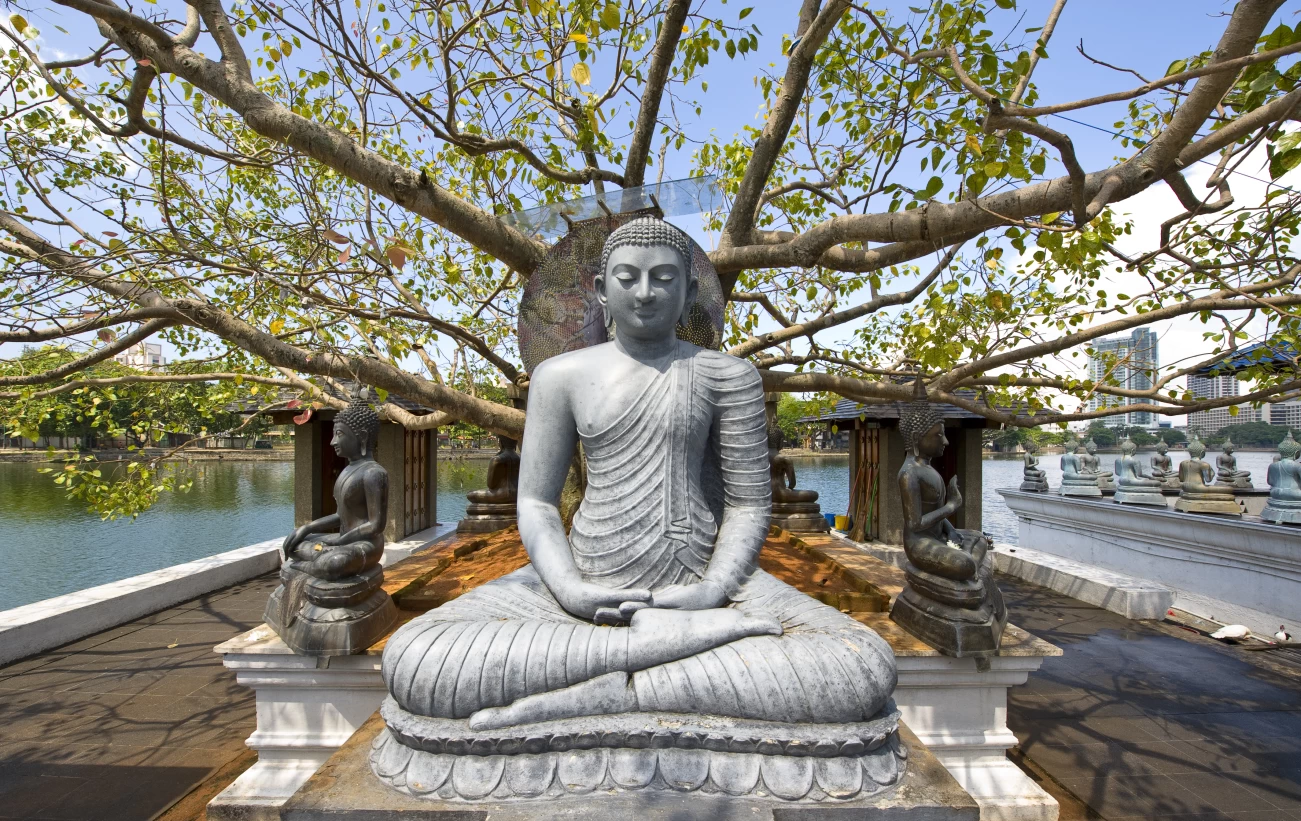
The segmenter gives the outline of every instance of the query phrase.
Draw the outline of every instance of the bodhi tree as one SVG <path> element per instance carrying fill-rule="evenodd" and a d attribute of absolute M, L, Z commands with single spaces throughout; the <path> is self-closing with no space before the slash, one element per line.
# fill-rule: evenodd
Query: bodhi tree
<path fill-rule="evenodd" d="M 929 398 L 965 407 L 1007 426 L 1040 424 L 1036 409 L 1054 407 L 1064 423 L 1118 412 L 1096 396 L 1165 416 L 1297 393 L 1296 368 L 1244 373 L 1257 387 L 1250 395 L 1198 401 L 1173 382 L 1204 362 L 1183 361 L 1136 389 L 1123 378 L 1074 376 L 1060 358 L 1104 336 L 1179 317 L 1199 318 L 1220 354 L 1260 335 L 1297 341 L 1298 196 L 1275 184 L 1262 201 L 1234 202 L 1235 176 L 1248 156 L 1266 156 L 1275 179 L 1301 162 L 1297 80 L 1301 35 L 1282 20 L 1283 0 L 1240 0 L 1219 19 L 1219 38 L 1197 54 L 1172 54 L 1164 77 L 1118 67 L 1094 97 L 1072 100 L 1034 82 L 1034 70 L 1052 57 L 1065 0 L 1056 0 L 1041 23 L 1011 0 L 940 0 L 901 11 L 863 0 L 807 0 L 782 5 L 782 31 L 761 31 L 749 7 L 698 0 L 14 0 L 0 63 L 3 187 L 0 191 L 0 343 L 62 343 L 77 355 L 46 371 L 0 376 L 0 393 L 11 421 L 55 391 L 107 389 L 84 380 L 82 371 L 151 336 L 171 343 L 189 370 L 149 372 L 150 379 L 243 380 L 318 404 L 338 402 L 321 391 L 350 379 L 376 388 L 388 419 L 421 429 L 459 421 L 518 437 L 524 413 L 480 395 L 475 385 L 526 382 L 512 330 L 523 286 L 547 249 L 502 216 L 531 206 L 661 181 L 667 168 L 716 176 L 726 203 L 704 221 L 728 304 L 725 348 L 759 366 L 770 391 L 829 392 L 864 401 L 909 400 L 902 376 L 923 370 Z M 741 89 L 707 82 L 722 61 L 752 69 L 757 124 L 723 135 L 702 126 L 702 111 Z M 1110 160 L 1086 168 L 1074 148 L 1069 118 L 1122 109 Z M 1169 187 L 1185 210 L 1145 237 L 1115 207 L 1154 186 Z M 386 399 L 401 395 L 436 411 L 416 418 Z M 1206 188 L 1188 181 L 1194 167 L 1211 169 Z"/>

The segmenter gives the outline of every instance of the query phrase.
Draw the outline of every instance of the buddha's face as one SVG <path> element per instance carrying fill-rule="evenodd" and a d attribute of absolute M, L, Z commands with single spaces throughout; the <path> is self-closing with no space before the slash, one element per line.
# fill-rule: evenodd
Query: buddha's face
<path fill-rule="evenodd" d="M 1168 448 L 1167 444 L 1163 441 L 1159 441 L 1157 445 L 1157 452 L 1164 455 L 1167 452 Z"/>
<path fill-rule="evenodd" d="M 1090 442 L 1085 445 L 1086 451 L 1091 455 L 1096 454 L 1097 448 L 1096 444 Z"/>
<path fill-rule="evenodd" d="M 337 423 L 333 426 L 333 435 L 331 444 L 337 454 L 345 459 L 352 460 L 362 456 L 362 443 L 360 438 L 348 425 Z"/>
<path fill-rule="evenodd" d="M 1227 441 L 1223 444 L 1222 449 L 1223 453 L 1227 455 L 1232 454 L 1234 450 L 1234 447 L 1232 443 Z"/>
<path fill-rule="evenodd" d="M 677 252 L 668 246 L 647 247 L 626 246 L 615 249 L 610 255 L 607 269 L 596 284 L 599 297 L 615 324 L 618 333 L 639 340 L 653 341 L 672 337 L 684 307 L 694 300 L 696 287 Z"/>
<path fill-rule="evenodd" d="M 948 441 L 944 434 L 943 424 L 936 422 L 918 441 L 916 449 L 919 456 L 933 459 L 942 455 Z"/>

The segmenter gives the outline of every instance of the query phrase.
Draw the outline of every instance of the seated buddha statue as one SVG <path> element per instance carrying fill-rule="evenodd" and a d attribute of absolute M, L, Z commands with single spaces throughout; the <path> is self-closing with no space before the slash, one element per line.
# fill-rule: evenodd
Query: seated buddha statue
<path fill-rule="evenodd" d="M 1222 447 L 1222 451 L 1216 460 L 1217 475 L 1216 484 L 1220 486 L 1249 489 L 1253 487 L 1250 478 L 1250 472 L 1237 469 L 1236 459 L 1233 455 L 1234 446 L 1231 440 L 1227 438 Z"/>
<path fill-rule="evenodd" d="M 1263 520 L 1281 524 L 1301 524 L 1301 462 L 1297 459 L 1301 451 L 1301 445 L 1293 437 L 1290 430 L 1278 447 L 1278 460 L 1271 463 L 1267 473 L 1267 480 L 1270 487 L 1270 493 L 1265 507 L 1261 514 Z"/>
<path fill-rule="evenodd" d="M 1039 461 L 1036 455 L 1038 447 L 1034 440 L 1028 440 L 1023 444 L 1024 452 L 1023 461 L 1024 465 L 1023 472 L 1023 480 L 1019 489 L 1028 492 L 1045 492 L 1049 490 L 1045 471 L 1038 467 Z"/>
<path fill-rule="evenodd" d="M 487 473 L 487 488 L 468 492 L 466 496 L 467 501 L 466 516 L 458 522 L 457 531 L 479 533 L 496 531 L 512 526 L 516 521 L 517 490 L 520 461 L 516 440 L 510 437 L 499 436 L 500 449 L 489 462 Z"/>
<path fill-rule="evenodd" d="M 896 715 L 888 704 L 897 676 L 891 647 L 871 629 L 757 569 L 757 555 L 768 534 L 771 492 L 762 378 L 750 363 L 679 340 L 674 332 L 698 290 L 690 239 L 660 218 L 640 217 L 613 230 L 605 243 L 595 289 L 612 331 L 613 341 L 553 356 L 532 372 L 518 486 L 518 526 L 530 565 L 472 590 L 400 627 L 385 644 L 381 671 L 389 696 L 381 711 L 389 727 L 372 754 L 372 769 L 394 789 L 443 799 L 540 796 L 546 791 L 670 789 L 664 779 L 682 779 L 681 790 L 697 788 L 713 754 L 741 757 L 717 762 L 722 791 L 740 795 L 756 787 L 751 771 L 791 785 L 782 746 L 787 735 L 827 739 L 824 753 L 867 788 L 871 772 L 864 757 L 892 756 L 889 729 L 872 746 L 850 740 Z M 575 449 L 581 442 L 587 483 L 568 534 L 558 507 Z M 575 760 L 583 762 L 582 775 L 563 777 Z M 489 785 L 482 787 L 486 767 L 498 767 Z"/>
<path fill-rule="evenodd" d="M 794 466 L 789 458 L 781 454 L 782 436 L 780 429 L 770 426 L 768 436 L 768 453 L 772 503 L 772 524 L 791 532 L 823 532 L 830 529 L 817 504 L 819 496 L 817 491 L 796 489 L 796 476 Z"/>
<path fill-rule="evenodd" d="M 992 544 L 982 532 L 955 528 L 948 519 L 965 504 L 955 476 L 946 484 L 931 462 L 942 455 L 947 444 L 942 417 L 924 398 L 924 393 L 901 413 L 899 428 L 907 452 L 897 477 L 904 519 L 903 535 L 907 584 L 892 606 L 891 620 L 944 654 L 957 657 L 986 657 L 997 652 L 1008 617 L 1003 598 L 993 578 Z"/>
<path fill-rule="evenodd" d="M 1115 461 L 1115 475 L 1117 479 L 1117 489 L 1114 499 L 1117 503 L 1166 507 L 1164 496 L 1160 492 L 1161 482 L 1156 479 L 1144 476 L 1141 465 L 1135 457 L 1136 447 L 1132 440 L 1127 437 L 1120 442 L 1122 456 Z"/>
<path fill-rule="evenodd" d="M 1090 437 L 1085 443 L 1085 453 L 1082 457 L 1082 462 L 1085 472 L 1097 476 L 1099 488 L 1103 491 L 1114 491 L 1116 486 L 1113 472 L 1104 470 L 1097 455 L 1097 443 Z"/>
<path fill-rule="evenodd" d="M 1168 454 L 1168 444 L 1163 440 L 1159 440 L 1156 446 L 1157 451 L 1150 459 L 1150 472 L 1151 477 L 1161 482 L 1162 488 L 1179 489 L 1178 472 L 1173 468 L 1172 461 Z"/>
<path fill-rule="evenodd" d="M 1193 437 L 1188 444 L 1189 458 L 1179 465 L 1180 494 L 1175 506 L 1176 511 L 1241 516 L 1242 512 L 1234 497 L 1234 488 L 1212 484 L 1214 477 L 1214 470 L 1203 458 L 1206 452 L 1205 445 L 1197 437 Z"/>
<path fill-rule="evenodd" d="M 370 404 L 359 397 L 335 417 L 331 445 L 347 462 L 332 488 L 337 512 L 302 525 L 282 542 L 281 584 L 271 595 L 265 613 L 266 623 L 297 653 L 322 656 L 347 655 L 362 652 L 392 628 L 397 619 L 396 607 L 382 587 L 383 571 L 380 561 L 384 550 L 389 474 L 374 458 L 379 431 L 380 418 Z"/>
<path fill-rule="evenodd" d="M 1068 439 L 1067 450 L 1061 458 L 1061 467 L 1063 475 L 1060 493 L 1064 496 L 1102 497 L 1098 481 L 1099 477 L 1095 474 L 1086 472 L 1084 468 L 1085 460 L 1089 455 L 1083 442 L 1075 439 L 1074 446 Z"/>

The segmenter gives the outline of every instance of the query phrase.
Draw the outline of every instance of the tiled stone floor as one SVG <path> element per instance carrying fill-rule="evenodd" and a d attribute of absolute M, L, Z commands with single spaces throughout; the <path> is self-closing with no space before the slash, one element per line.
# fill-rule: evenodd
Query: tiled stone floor
<path fill-rule="evenodd" d="M 1064 657 L 1048 659 L 1026 686 L 1012 690 L 1008 716 L 1024 757 L 1082 803 L 1082 813 L 1063 818 L 1142 818 L 1253 821 L 1301 821 L 1301 661 L 1232 648 L 1161 625 L 1133 622 L 1046 590 L 1002 578 L 1013 622 L 1066 650 Z M 0 819 L 149 820 L 242 752 L 244 740 L 254 727 L 252 694 L 237 685 L 211 650 L 214 645 L 261 622 L 262 608 L 276 578 L 272 574 L 0 669 Z"/>
<path fill-rule="evenodd" d="M 1136 818 L 1274 821 L 1301 819 L 1301 657 L 1294 651 L 1248 652 L 1163 624 L 1132 622 L 1112 613 L 1003 577 L 999 582 L 1008 600 L 1011 621 L 1065 650 L 1063 657 L 1049 658 L 1025 686 L 1010 691 L 1008 724 L 1018 737 L 1022 753 L 1100 817 L 1110 820 Z"/>
<path fill-rule="evenodd" d="M 263 607 L 277 577 L 273 574 L 200 598 L 55 650 L 0 668 L 0 818 L 94 821 L 146 821 L 171 805 L 218 768 L 240 755 L 254 724 L 252 692 L 238 685 L 211 648 L 216 644 L 261 623 Z"/>

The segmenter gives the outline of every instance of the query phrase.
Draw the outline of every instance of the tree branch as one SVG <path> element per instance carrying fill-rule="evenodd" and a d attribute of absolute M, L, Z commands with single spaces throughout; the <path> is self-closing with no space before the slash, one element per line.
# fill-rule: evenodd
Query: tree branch
<path fill-rule="evenodd" d="M 672 0 L 665 11 L 660 31 L 651 55 L 650 66 L 636 123 L 629 148 L 629 152 L 623 178 L 623 187 L 634 187 L 643 185 L 646 165 L 667 79 L 674 60 L 683 25 L 690 8 L 690 0 Z"/>

